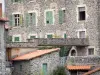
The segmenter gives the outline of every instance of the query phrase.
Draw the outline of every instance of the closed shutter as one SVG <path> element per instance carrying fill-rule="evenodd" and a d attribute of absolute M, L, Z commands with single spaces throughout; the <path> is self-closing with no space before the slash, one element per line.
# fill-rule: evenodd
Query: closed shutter
<path fill-rule="evenodd" d="M 36 24 L 36 13 L 33 13 L 32 16 L 33 21 L 32 19 L 32 21 L 35 26 Z"/>
<path fill-rule="evenodd" d="M 29 26 L 30 21 L 29 14 L 30 13 L 25 13 L 26 18 L 25 22 L 26 20 L 25 25 L 28 26 Z"/>
<path fill-rule="evenodd" d="M 46 14 L 46 24 L 53 24 L 53 12 L 51 11 L 47 11 Z"/>
<path fill-rule="evenodd" d="M 19 37 L 15 37 L 14 40 L 16 42 L 20 41 L 19 40 Z"/>
<path fill-rule="evenodd" d="M 36 38 L 36 36 L 30 36 L 30 39 L 32 39 Z"/>
<path fill-rule="evenodd" d="M 47 38 L 53 38 L 53 37 L 52 33 L 51 35 L 47 35 Z"/>
<path fill-rule="evenodd" d="M 59 10 L 59 24 L 62 24 L 64 21 L 64 11 L 63 10 Z"/>
<path fill-rule="evenodd" d="M 64 38 L 67 38 L 67 36 L 68 35 L 64 34 Z"/>

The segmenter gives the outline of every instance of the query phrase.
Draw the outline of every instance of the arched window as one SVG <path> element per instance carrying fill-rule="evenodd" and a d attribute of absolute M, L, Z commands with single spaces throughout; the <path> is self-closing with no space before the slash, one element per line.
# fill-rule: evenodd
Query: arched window
<path fill-rule="evenodd" d="M 71 51 L 71 56 L 76 56 L 76 51 L 74 50 Z"/>

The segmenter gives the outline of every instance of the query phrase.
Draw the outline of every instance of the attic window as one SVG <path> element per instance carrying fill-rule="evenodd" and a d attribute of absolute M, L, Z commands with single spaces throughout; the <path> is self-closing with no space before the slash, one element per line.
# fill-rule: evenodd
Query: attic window
<path fill-rule="evenodd" d="M 85 7 L 79 7 L 78 9 L 79 17 L 79 21 L 81 21 L 86 20 L 86 14 Z"/>

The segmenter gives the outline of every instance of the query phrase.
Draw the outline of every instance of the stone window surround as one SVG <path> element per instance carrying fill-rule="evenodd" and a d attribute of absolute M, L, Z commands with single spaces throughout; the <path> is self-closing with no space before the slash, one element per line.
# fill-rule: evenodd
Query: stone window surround
<path fill-rule="evenodd" d="M 79 13 L 78 8 L 81 7 L 85 7 L 86 19 L 84 21 L 87 21 L 87 8 L 85 4 L 80 4 L 82 5 L 77 5 L 76 10 L 77 14 L 76 18 L 78 23 L 79 22 L 83 22 L 83 21 L 79 21 L 78 17 L 79 19 Z"/>
<path fill-rule="evenodd" d="M 21 35 L 19 34 L 17 35 L 13 35 L 12 41 L 15 42 L 14 39 L 15 37 L 19 37 L 19 41 L 17 42 L 21 42 L 22 38 L 21 40 Z"/>
<path fill-rule="evenodd" d="M 28 13 L 36 13 L 36 25 L 37 27 L 38 20 L 37 16 L 38 18 L 38 12 L 35 10 L 31 11 L 28 11 Z"/>
<path fill-rule="evenodd" d="M 77 57 L 77 52 L 78 54 L 76 47 L 74 46 L 73 45 L 69 53 L 70 58 L 71 57 L 75 57 L 75 56 L 71 56 L 71 53 L 74 49 L 76 53 L 76 55 Z"/>
<path fill-rule="evenodd" d="M 54 35 L 54 33 L 46 33 L 45 38 L 47 38 L 47 35 L 52 35 L 50 34 Z"/>
<path fill-rule="evenodd" d="M 78 29 L 77 32 L 77 37 L 80 38 L 79 35 L 80 30 L 81 31 L 85 31 L 85 39 L 87 34 L 86 33 L 86 29 Z"/>
<path fill-rule="evenodd" d="M 28 37 L 29 40 L 30 38 L 30 36 L 36 36 L 37 39 L 38 37 L 38 35 L 36 34 L 29 34 Z"/>
<path fill-rule="evenodd" d="M 87 51 L 87 56 L 94 56 L 96 54 L 95 51 L 95 46 L 88 46 Z M 94 55 L 88 55 L 88 49 L 90 48 L 94 48 Z"/>
<path fill-rule="evenodd" d="M 46 12 L 48 11 L 52 11 L 53 13 L 53 24 L 52 24 L 53 26 L 55 21 L 54 14 L 54 9 L 46 9 L 44 12 L 44 19 L 45 27 L 47 25 L 46 22 Z"/>
<path fill-rule="evenodd" d="M 12 15 L 19 14 L 21 15 L 23 13 L 19 12 L 13 12 Z M 21 25 L 17 26 L 15 26 L 12 28 L 16 28 L 20 26 Z M 14 24 L 15 24 L 15 23 L 14 22 Z"/>

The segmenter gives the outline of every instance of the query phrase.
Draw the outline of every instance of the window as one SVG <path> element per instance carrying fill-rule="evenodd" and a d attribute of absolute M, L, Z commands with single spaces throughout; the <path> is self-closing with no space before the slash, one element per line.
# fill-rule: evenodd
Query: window
<path fill-rule="evenodd" d="M 59 24 L 63 24 L 65 21 L 65 10 L 59 10 Z"/>
<path fill-rule="evenodd" d="M 78 7 L 79 20 L 80 21 L 82 21 L 86 19 L 86 14 L 85 7 Z"/>
<path fill-rule="evenodd" d="M 85 38 L 85 31 L 80 31 L 79 34 L 80 39 L 81 38 Z"/>
<path fill-rule="evenodd" d="M 53 24 L 54 20 L 53 11 L 46 11 L 46 22 L 44 23 L 49 24 Z"/>
<path fill-rule="evenodd" d="M 88 51 L 88 55 L 94 55 L 94 48 L 89 48 Z"/>
<path fill-rule="evenodd" d="M 21 36 L 19 35 L 14 35 L 13 38 L 13 42 L 20 42 L 21 40 Z"/>
<path fill-rule="evenodd" d="M 30 24 L 32 24 L 36 25 L 36 13 L 29 13 Z"/>
<path fill-rule="evenodd" d="M 14 24 L 15 26 L 19 26 L 20 24 L 20 14 L 14 14 Z"/>
<path fill-rule="evenodd" d="M 36 38 L 36 36 L 30 36 L 30 39 L 32 39 Z"/>
<path fill-rule="evenodd" d="M 47 37 L 48 38 L 53 38 L 53 35 L 52 34 L 48 34 Z"/>
<path fill-rule="evenodd" d="M 71 56 L 76 56 L 76 51 L 74 50 L 71 51 Z"/>
<path fill-rule="evenodd" d="M 86 38 L 86 30 L 79 30 L 78 33 L 78 38 Z"/>

